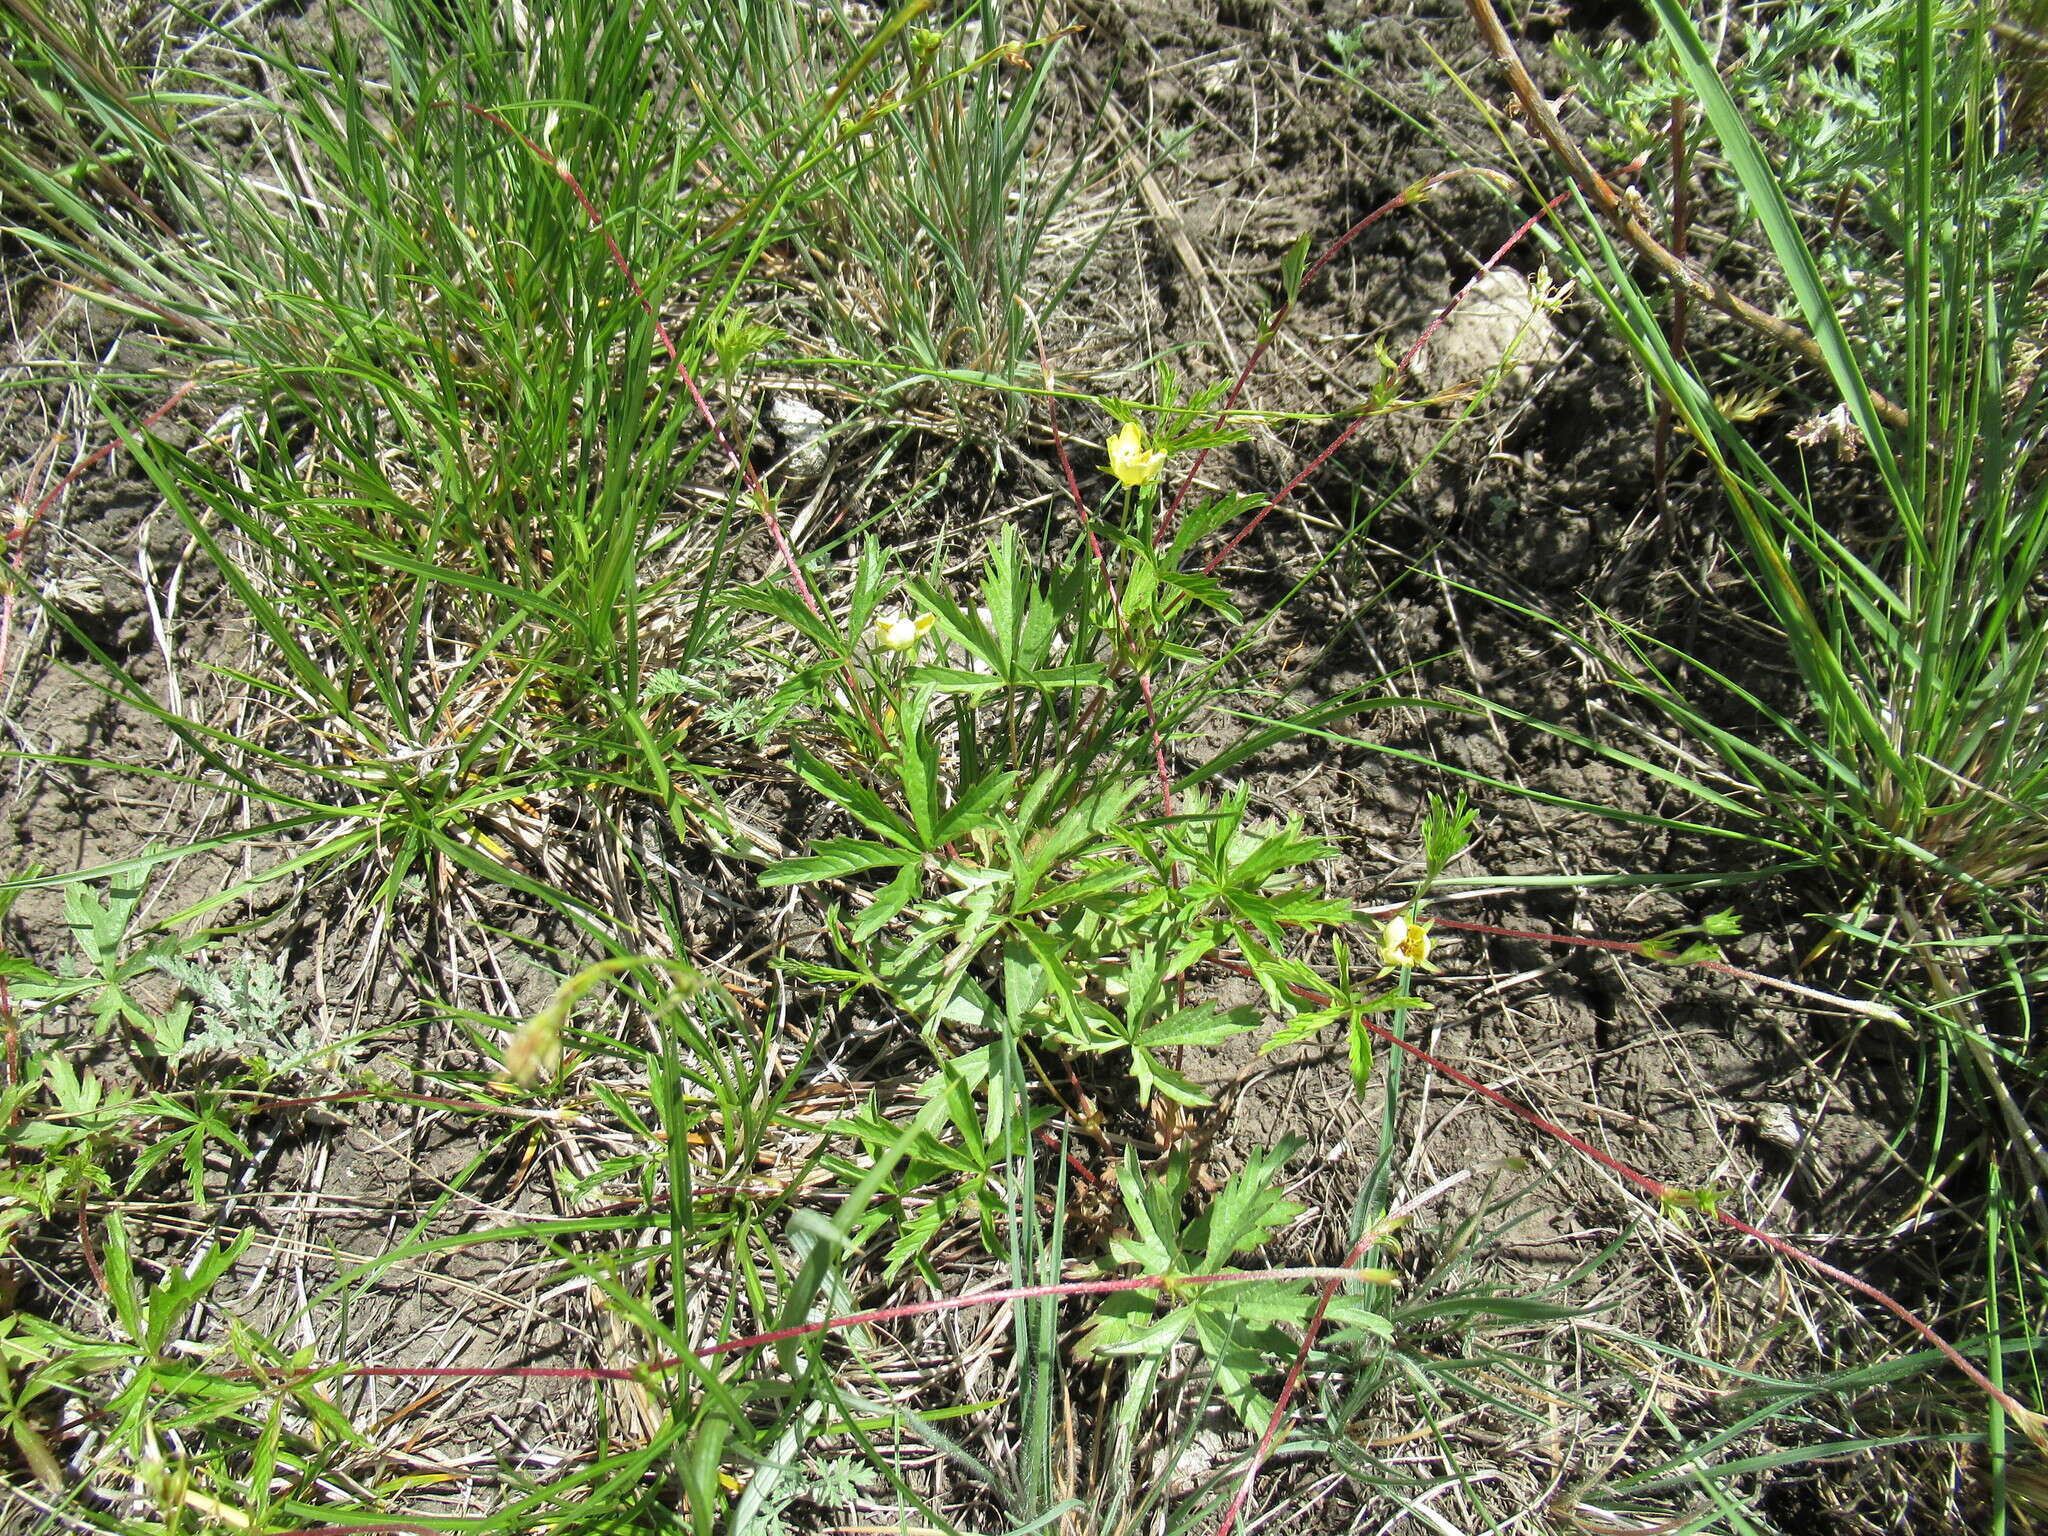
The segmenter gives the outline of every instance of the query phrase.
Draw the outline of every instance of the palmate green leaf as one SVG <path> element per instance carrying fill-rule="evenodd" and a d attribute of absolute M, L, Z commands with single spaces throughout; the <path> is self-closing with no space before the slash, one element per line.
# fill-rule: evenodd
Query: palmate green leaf
<path fill-rule="evenodd" d="M 42 1058 L 45 1079 L 64 1119 L 92 1132 L 108 1129 L 133 1101 L 134 1095 L 125 1091 L 108 1091 L 97 1076 L 85 1068 L 74 1067 L 66 1055 L 54 1053 Z"/>
<path fill-rule="evenodd" d="M 807 638 L 830 658 L 838 658 L 847 651 L 847 642 L 826 620 L 816 613 L 794 592 L 781 582 L 769 582 L 735 589 L 720 595 L 719 601 L 726 606 L 759 613 L 778 620 Z M 868 605 L 870 611 L 876 599 L 871 593 Z"/>
<path fill-rule="evenodd" d="M 944 846 L 990 823 L 999 807 L 1007 803 L 1014 794 L 1020 775 L 1011 771 L 1005 771 L 990 776 L 967 790 L 939 819 L 933 833 L 933 847 Z"/>
<path fill-rule="evenodd" d="M 1225 892 L 1224 899 L 1234 916 L 1255 926 L 1271 942 L 1278 942 L 1283 929 L 1346 924 L 1352 920 L 1354 911 L 1350 903 L 1337 899 L 1320 897 L 1309 891 L 1297 891 L 1273 895 L 1241 892 Z"/>
<path fill-rule="evenodd" d="M 1156 1292 L 1134 1291 L 1114 1294 L 1105 1300 L 1081 1330 L 1074 1349 L 1078 1358 L 1085 1360 L 1105 1356 L 1158 1356 L 1180 1342 L 1195 1321 L 1195 1308 L 1183 1305 L 1159 1313 Z"/>
<path fill-rule="evenodd" d="M 849 926 L 848 935 L 851 942 L 860 943 L 874 936 L 922 892 L 922 869 L 920 861 L 905 862 L 896 875 Z"/>
<path fill-rule="evenodd" d="M 940 813 L 939 800 L 941 785 L 940 745 L 935 735 L 920 722 L 910 724 L 896 756 L 898 781 L 903 798 L 909 809 L 918 847 L 929 850 L 940 846 L 936 831 Z"/>
<path fill-rule="evenodd" d="M 1175 1102 L 1191 1108 L 1207 1108 L 1214 1104 L 1214 1097 L 1180 1071 L 1169 1067 L 1152 1053 L 1151 1049 L 1141 1045 L 1131 1049 L 1131 1066 L 1141 1105 L 1149 1102 L 1152 1093 L 1158 1092 Z"/>
<path fill-rule="evenodd" d="M 1138 1037 L 1140 1044 L 1151 1049 L 1164 1049 L 1190 1045 L 1214 1045 L 1257 1028 L 1261 1017 L 1253 1008 L 1242 1006 L 1225 1008 L 1212 1003 L 1199 1003 L 1179 1010 L 1155 1022 L 1144 1025 Z"/>
<path fill-rule="evenodd" d="M 1079 863 L 1119 845 L 1116 829 L 1148 787 L 1142 782 L 1120 777 L 1091 790 L 1067 811 L 1047 813 L 1046 804 L 1056 793 L 1066 774 L 1059 767 L 1042 773 L 1027 790 L 1014 813 L 999 820 L 1009 865 L 1016 875 L 1021 901 L 1036 901 L 1044 883 L 1066 866 Z"/>
<path fill-rule="evenodd" d="M 1320 1339 L 1321 1345 L 1337 1351 L 1369 1342 L 1387 1342 L 1395 1338 L 1398 1332 L 1389 1318 L 1357 1297 L 1340 1294 L 1331 1298 L 1325 1312 L 1326 1327 Z"/>
<path fill-rule="evenodd" d="M 992 672 L 933 665 L 919 665 L 906 670 L 905 680 L 915 686 L 929 688 L 940 694 L 978 696 L 1001 691 L 1011 686 L 1010 679 Z"/>
<path fill-rule="evenodd" d="M 908 1012 L 920 1018 L 929 1030 L 946 1020 L 970 1029 L 986 1029 L 1002 1016 L 980 983 L 968 971 L 967 962 L 978 952 L 984 936 L 964 931 L 958 922 L 927 922 L 903 945 L 885 949 L 876 957 L 877 973 L 890 995 Z"/>
<path fill-rule="evenodd" d="M 1123 864 L 1106 864 L 1092 872 L 1044 887 L 1033 896 L 1016 901 L 1012 907 L 1013 914 L 1019 916 L 1045 912 L 1054 908 L 1103 910 L 1116 910 L 1125 904 L 1113 899 L 1139 879 L 1141 872 Z"/>
<path fill-rule="evenodd" d="M 1231 601 L 1227 590 L 1219 580 L 1205 575 L 1168 570 L 1160 577 L 1164 586 L 1210 609 L 1235 626 L 1243 623 L 1243 612 Z"/>
<path fill-rule="evenodd" d="M 1261 839 L 1250 853 L 1235 857 L 1230 871 L 1234 884 L 1255 889 L 1261 888 L 1283 871 L 1333 858 L 1342 851 L 1334 844 L 1324 839 L 1300 835 L 1298 825 L 1290 825 Z"/>
<path fill-rule="evenodd" d="M 1272 1418 L 1275 1402 L 1256 1389 L 1255 1383 L 1260 1376 L 1277 1376 L 1284 1372 L 1297 1347 L 1286 1333 L 1273 1324 L 1258 1322 L 1236 1311 L 1222 1298 L 1190 1307 L 1196 1332 L 1218 1390 L 1249 1430 L 1263 1431 Z"/>
<path fill-rule="evenodd" d="M 1035 921 L 1016 920 L 1009 927 L 1023 953 L 1014 946 L 1005 955 L 1006 972 L 1013 964 L 1034 964 L 1040 976 L 1031 986 L 1037 997 L 1050 1001 L 1058 1013 L 1058 1021 L 1075 1043 L 1086 1049 L 1106 1049 L 1120 1042 L 1104 1033 L 1089 1012 L 1101 1016 L 1102 1010 L 1085 999 L 1082 979 L 1074 968 L 1067 943 Z"/>
<path fill-rule="evenodd" d="M 82 953 L 101 974 L 112 975 L 120 964 L 120 951 L 147 883 L 139 869 L 110 880 L 104 897 L 82 881 L 68 886 L 65 892 L 65 921 Z"/>
<path fill-rule="evenodd" d="M 1331 995 L 1331 983 L 1303 960 L 1285 954 L 1252 938 L 1242 945 L 1242 952 L 1262 990 L 1271 1009 L 1285 1017 L 1307 1009 L 1306 996 Z M 1348 962 L 1348 947 L 1342 947 L 1341 935 L 1337 942 L 1341 948 L 1340 959 Z"/>
<path fill-rule="evenodd" d="M 1196 1304 L 1236 1317 L 1255 1325 L 1303 1325 L 1315 1304 L 1311 1288 L 1305 1282 L 1265 1280 L 1248 1275 L 1244 1282 L 1228 1281 L 1204 1287 L 1196 1295 Z M 1338 1311 L 1337 1298 L 1333 1298 L 1326 1317 Z"/>
<path fill-rule="evenodd" d="M 1048 994 L 1052 980 L 1046 968 L 1039 964 L 1032 948 L 1019 937 L 1011 937 L 1003 943 L 1001 957 L 1002 992 L 1008 1021 L 1012 1029 L 1021 1033 L 1031 1029 L 1031 1016 Z"/>
<path fill-rule="evenodd" d="M 1115 1174 L 1120 1197 L 1135 1231 L 1135 1239 L 1114 1238 L 1110 1247 L 1118 1262 L 1135 1264 L 1149 1274 L 1185 1273 L 1182 1247 L 1178 1240 L 1188 1185 L 1188 1160 L 1185 1152 L 1177 1149 L 1162 1170 L 1149 1175 L 1140 1164 L 1135 1147 L 1129 1147 Z"/>
<path fill-rule="evenodd" d="M 1178 942 L 1159 965 L 1158 973 L 1161 978 L 1175 978 L 1209 956 L 1232 947 L 1241 937 L 1241 931 L 1222 915 L 1205 914 L 1192 918 L 1176 913 L 1173 926 L 1181 930 Z M 1157 910 L 1147 904 L 1148 892 L 1135 897 L 1123 905 L 1128 920 L 1134 920 Z"/>
<path fill-rule="evenodd" d="M 1271 1149 L 1252 1155 L 1219 1192 L 1207 1213 L 1188 1226 L 1188 1243 L 1203 1256 L 1198 1261 L 1211 1272 L 1225 1267 L 1233 1256 L 1258 1248 L 1307 1208 L 1285 1197 L 1271 1185 L 1285 1164 L 1305 1143 L 1301 1138 L 1289 1137 Z"/>
<path fill-rule="evenodd" d="M 1276 1030 L 1260 1047 L 1260 1054 L 1265 1055 L 1291 1046 L 1313 1037 L 1333 1025 L 1348 1021 L 1352 1011 L 1344 1008 L 1329 1008 L 1300 1014 Z"/>
<path fill-rule="evenodd" d="M 105 1289 L 129 1342 L 144 1347 L 148 1334 L 144 1313 L 145 1297 L 136 1281 L 132 1243 L 125 1220 L 117 1210 L 105 1217 L 102 1256 L 106 1277 Z"/>
<path fill-rule="evenodd" d="M 12 984 L 15 995 L 22 998 L 40 997 L 52 994 L 43 989 L 50 989 L 67 994 L 79 990 L 85 983 L 78 979 L 62 979 L 42 969 L 26 959 L 0 951 L 0 979 Z"/>
<path fill-rule="evenodd" d="M 957 1186 L 934 1197 L 920 1210 L 899 1222 L 896 1240 L 889 1246 L 883 1273 L 884 1281 L 893 1280 L 905 1266 L 919 1259 L 936 1241 L 940 1233 L 973 1192 L 965 1186 Z"/>

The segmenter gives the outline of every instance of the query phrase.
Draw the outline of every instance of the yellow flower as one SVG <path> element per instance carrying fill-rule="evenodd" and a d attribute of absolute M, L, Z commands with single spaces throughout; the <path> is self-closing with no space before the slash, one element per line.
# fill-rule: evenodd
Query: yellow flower
<path fill-rule="evenodd" d="M 1159 477 L 1165 461 L 1165 452 L 1146 449 L 1144 433 L 1135 423 L 1127 423 L 1107 441 L 1108 462 L 1107 468 L 1125 486 L 1136 487 L 1151 483 Z"/>
<path fill-rule="evenodd" d="M 1411 920 L 1404 914 L 1397 914 L 1385 923 L 1379 943 L 1379 954 L 1383 972 L 1405 968 L 1437 969 L 1428 961 L 1431 951 L 1430 924 Z"/>
<path fill-rule="evenodd" d="M 936 622 L 932 614 L 921 614 L 914 618 L 896 610 L 881 610 L 872 620 L 869 633 L 874 643 L 888 650 L 901 653 L 911 650 Z"/>

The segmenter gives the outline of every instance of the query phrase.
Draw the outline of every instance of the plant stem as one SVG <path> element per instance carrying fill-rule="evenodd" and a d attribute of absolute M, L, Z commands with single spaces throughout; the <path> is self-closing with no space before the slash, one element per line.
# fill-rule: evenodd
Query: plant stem
<path fill-rule="evenodd" d="M 707 1359 L 818 1334 L 881 1324 L 911 1317 L 1046 1298 L 1062 1299 L 1127 1292 L 1225 1284 L 1266 1284 L 1324 1280 L 1334 1287 L 1347 1281 L 1362 1282 L 1371 1277 L 1348 1264 L 1341 1266 L 1303 1266 L 1261 1271 L 1229 1271 L 1198 1275 L 1142 1275 L 1095 1281 L 1069 1281 L 950 1296 L 837 1316 L 701 1346 L 690 1353 L 696 1358 Z M 632 1381 L 682 1365 L 684 1357 L 676 1356 L 631 1367 L 463 1366 L 312 1366 L 295 1373 L 293 1381 L 319 1376 L 352 1379 L 404 1379 Z M 239 1369 L 221 1373 L 229 1379 L 248 1377 L 255 1372 Z"/>
<path fill-rule="evenodd" d="M 1904 1027 L 1906 1018 L 1890 1006 L 1846 997 L 1768 974 L 1751 971 L 1719 961 L 1691 960 L 1683 964 L 1750 982 L 1863 1016 Z M 1432 924 L 1450 929 L 1565 946 L 1593 948 L 1655 960 L 1645 945 L 1633 942 L 1531 930 L 1523 930 L 1433 916 Z"/>

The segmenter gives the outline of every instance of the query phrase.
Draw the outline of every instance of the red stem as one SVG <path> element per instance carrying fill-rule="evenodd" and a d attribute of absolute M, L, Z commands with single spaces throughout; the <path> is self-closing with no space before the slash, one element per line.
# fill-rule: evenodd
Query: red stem
<path fill-rule="evenodd" d="M 1336 1294 L 1340 1281 L 1332 1280 L 1324 1289 L 1304 1331 L 1302 1342 L 1284 1380 L 1272 1412 L 1244 1476 L 1225 1511 L 1215 1536 L 1229 1536 L 1264 1464 L 1284 1427 L 1286 1410 L 1299 1383 L 1329 1306 Z M 1376 1223 L 1362 1234 L 1346 1257 L 1345 1268 L 1356 1267 L 1369 1247 L 1385 1235 Z"/>
<path fill-rule="evenodd" d="M 1439 173 L 1411 186 L 1376 208 L 1336 239 L 1304 274 L 1296 295 L 1285 297 L 1269 319 L 1255 347 L 1242 366 L 1219 410 L 1214 426 L 1221 428 L 1244 391 L 1249 379 L 1271 345 L 1299 297 L 1341 251 L 1383 217 L 1399 209 L 1424 200 L 1439 187 L 1460 176 L 1492 173 L 1470 167 Z M 1205 448 L 1197 454 L 1154 536 L 1155 548 L 1177 517 L 1180 508 L 1211 450 Z"/>
<path fill-rule="evenodd" d="M 1281 1283 L 1306 1280 L 1328 1281 L 1333 1286 L 1367 1278 L 1350 1267 L 1307 1266 L 1264 1271 L 1230 1271 L 1191 1276 L 1143 1275 L 1096 1281 L 1068 1281 L 946 1297 L 847 1314 L 702 1346 L 690 1352 L 697 1358 L 712 1358 L 826 1332 L 885 1323 L 911 1317 L 1045 1298 L 1066 1298 L 1144 1290 L 1166 1290 L 1225 1283 Z M 338 1378 L 481 1379 L 629 1381 L 682 1365 L 684 1357 L 669 1357 L 639 1366 L 622 1368 L 514 1366 L 495 1367 L 411 1366 L 308 1367 L 296 1374 L 301 1378 L 325 1375 Z M 222 1373 L 229 1377 L 247 1376 L 249 1371 L 237 1370 Z"/>

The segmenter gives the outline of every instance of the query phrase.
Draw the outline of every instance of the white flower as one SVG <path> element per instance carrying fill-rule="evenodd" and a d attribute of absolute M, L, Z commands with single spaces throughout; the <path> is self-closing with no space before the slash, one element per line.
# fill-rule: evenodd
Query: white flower
<path fill-rule="evenodd" d="M 874 643 L 888 650 L 900 653 L 910 651 L 936 622 L 932 614 L 924 614 L 912 617 L 897 610 L 880 610 L 871 621 L 869 633 Z"/>
<path fill-rule="evenodd" d="M 1438 969 L 1429 962 L 1432 946 L 1430 934 L 1431 924 L 1412 920 L 1404 914 L 1396 914 L 1384 925 L 1379 944 L 1379 956 L 1382 963 L 1381 975 L 1393 970 L 1418 967 L 1432 972 Z"/>

